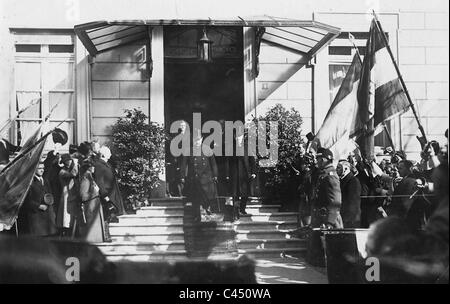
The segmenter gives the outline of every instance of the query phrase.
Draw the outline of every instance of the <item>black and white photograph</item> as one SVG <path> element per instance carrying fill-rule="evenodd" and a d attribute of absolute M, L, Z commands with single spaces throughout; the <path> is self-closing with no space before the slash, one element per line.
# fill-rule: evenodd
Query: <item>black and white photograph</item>
<path fill-rule="evenodd" d="M 447 0 L 67 0 L 0 0 L 0 284 L 170 284 L 170 303 L 232 302 L 247 300 L 275 303 L 282 299 L 275 287 L 326 284 L 378 285 L 383 284 L 449 284 L 449 203 L 448 188 L 449 64 L 449 4 Z"/>

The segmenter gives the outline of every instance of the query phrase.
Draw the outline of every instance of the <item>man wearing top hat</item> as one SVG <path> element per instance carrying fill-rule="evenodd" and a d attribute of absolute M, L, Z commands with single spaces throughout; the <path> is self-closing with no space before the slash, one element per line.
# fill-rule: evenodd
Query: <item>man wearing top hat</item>
<path fill-rule="evenodd" d="M 340 213 L 340 209 L 342 201 L 339 177 L 332 163 L 333 161 L 333 154 L 329 149 L 319 148 L 316 155 L 319 172 L 317 183 L 315 187 L 312 203 L 312 215 L 311 224 L 313 228 L 319 228 L 319 227 L 331 229 L 335 228 L 338 229 L 343 228 L 342 219 Z"/>

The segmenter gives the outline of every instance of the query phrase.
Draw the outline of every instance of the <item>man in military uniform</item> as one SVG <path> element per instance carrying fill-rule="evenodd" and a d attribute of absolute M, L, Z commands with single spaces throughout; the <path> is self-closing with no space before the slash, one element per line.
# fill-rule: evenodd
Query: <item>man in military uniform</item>
<path fill-rule="evenodd" d="M 246 215 L 246 208 L 248 197 L 252 195 L 251 183 L 256 177 L 256 161 L 254 156 L 248 154 L 248 141 L 244 137 L 243 133 L 236 136 L 236 142 L 235 140 L 236 150 L 236 156 L 230 157 L 229 164 L 229 170 L 228 175 L 231 179 L 231 192 L 234 200 L 239 208 L 239 215 Z M 242 155 L 238 155 L 237 151 L 241 150 Z"/>
<path fill-rule="evenodd" d="M 180 169 L 181 175 L 181 182 L 186 185 L 184 187 L 184 192 L 188 199 L 193 204 L 194 216 L 194 222 L 198 222 L 201 221 L 200 207 L 202 205 L 207 215 L 211 215 L 211 203 L 217 199 L 217 189 L 216 185 L 217 181 L 218 171 L 214 156 L 204 156 L 202 152 L 201 156 L 197 156 L 183 157 Z M 203 139 L 200 135 L 195 138 L 193 143 L 196 148 L 202 147 Z"/>
<path fill-rule="evenodd" d="M 312 202 L 312 215 L 311 224 L 313 228 L 317 228 L 321 227 L 330 229 L 334 228 L 338 229 L 343 228 L 342 219 L 340 213 L 341 201 L 342 203 L 340 184 L 339 178 L 332 163 L 333 159 L 333 155 L 331 151 L 320 147 L 316 156 L 319 173 L 318 179 L 314 191 L 315 191 Z"/>

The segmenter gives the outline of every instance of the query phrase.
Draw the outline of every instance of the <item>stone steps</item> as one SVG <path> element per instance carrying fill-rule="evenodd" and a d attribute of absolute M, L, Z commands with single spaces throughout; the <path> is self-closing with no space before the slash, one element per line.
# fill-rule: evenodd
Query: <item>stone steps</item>
<path fill-rule="evenodd" d="M 259 239 L 267 239 L 271 240 L 276 239 L 291 239 L 291 237 L 288 230 L 282 231 L 283 230 L 263 229 L 255 231 L 245 230 L 236 230 L 236 239 L 238 240 Z"/>
<path fill-rule="evenodd" d="M 257 222 L 278 221 L 297 221 L 298 219 L 298 213 L 292 212 L 278 212 L 274 213 L 267 213 L 249 214 L 241 216 L 239 220 L 241 222 Z"/>
<path fill-rule="evenodd" d="M 303 257 L 306 251 L 306 248 L 284 248 L 280 249 L 278 248 L 272 249 L 274 248 L 270 248 L 268 249 L 249 249 L 241 250 L 243 249 L 238 249 L 238 254 L 244 255 L 242 254 L 244 254 L 254 259 L 269 258 L 282 257 L 286 255 L 289 255 L 297 257 Z"/>
<path fill-rule="evenodd" d="M 168 223 L 134 223 L 132 224 L 119 222 L 110 224 L 110 234 L 113 235 L 131 233 L 142 234 L 149 233 L 178 232 L 184 232 L 185 227 L 186 228 L 190 226 L 177 223 L 170 222 Z M 222 222 L 218 222 L 214 227 L 208 228 L 214 230 L 235 228 L 237 230 L 246 230 L 252 232 L 274 230 L 272 231 L 292 230 L 297 228 L 297 221 L 268 221 L 266 222 L 235 222 L 230 225 L 230 223 Z"/>
<path fill-rule="evenodd" d="M 136 215 L 139 216 L 153 216 L 172 215 L 181 215 L 181 217 L 184 213 L 184 209 L 183 206 L 154 206 L 150 207 L 144 207 L 136 211 Z M 126 215 L 119 217 L 126 217 L 130 215 Z"/>
<path fill-rule="evenodd" d="M 142 207 L 141 210 L 145 210 L 152 207 L 183 207 L 183 204 L 184 198 L 163 198 L 159 199 L 150 199 L 151 207 Z"/>
<path fill-rule="evenodd" d="M 137 215 L 132 215 L 134 216 L 119 217 L 119 223 L 126 225 L 147 225 L 176 224 L 183 224 L 183 215 L 151 215 L 147 216 Z"/>
<path fill-rule="evenodd" d="M 247 205 L 246 207 L 246 211 L 247 213 L 252 215 L 266 213 L 274 213 L 278 212 L 281 206 L 279 205 L 266 205 L 257 204 L 253 205 Z"/>
<path fill-rule="evenodd" d="M 148 234 L 176 233 L 182 233 L 184 232 L 183 228 L 183 224 L 175 224 L 171 223 L 159 224 L 133 224 L 131 225 L 127 224 L 123 224 L 119 223 L 114 223 L 110 224 L 110 235 L 120 235 L 133 234 L 137 235 Z"/>
<path fill-rule="evenodd" d="M 141 262 L 159 260 L 185 260 L 187 257 L 187 252 L 184 250 L 173 250 L 171 251 L 142 251 L 126 253 L 120 252 L 108 252 L 106 255 L 108 259 L 113 262 L 126 260 L 127 261 L 132 261 Z"/>
<path fill-rule="evenodd" d="M 248 222 L 244 221 L 242 222 L 236 223 L 234 224 L 236 229 L 239 230 L 257 231 L 262 230 L 292 230 L 297 228 L 297 221 L 278 221 L 256 222 Z"/>
<path fill-rule="evenodd" d="M 96 244 L 101 251 L 105 253 L 117 252 L 126 253 L 134 252 L 153 251 L 176 251 L 185 250 L 185 244 L 184 240 L 180 240 L 176 241 L 170 241 L 148 242 L 135 242 L 129 241 L 109 243 L 102 243 Z"/>
<path fill-rule="evenodd" d="M 150 233 L 132 234 L 128 233 L 120 234 L 111 234 L 112 243 L 129 241 L 130 242 L 154 242 L 159 243 L 157 242 L 172 241 L 184 241 L 184 233 L 177 233 L 179 232 L 173 233 Z"/>
<path fill-rule="evenodd" d="M 306 241 L 302 240 L 294 239 L 241 239 L 236 241 L 237 247 L 244 250 L 251 249 L 273 249 L 294 248 L 302 248 L 306 245 Z"/>
<path fill-rule="evenodd" d="M 288 232 L 297 228 L 298 213 L 292 212 L 278 212 L 280 205 L 271 204 L 262 204 L 262 200 L 257 198 L 250 198 L 246 210 L 248 214 L 233 223 L 220 221 L 217 217 L 214 221 L 197 224 L 191 223 L 189 214 L 185 214 L 184 198 L 169 198 L 165 199 L 150 199 L 151 206 L 138 209 L 136 214 L 119 216 L 119 223 L 110 223 L 110 232 L 113 242 L 97 244 L 101 251 L 112 261 L 119 261 L 125 259 L 129 261 L 175 260 L 197 258 L 212 258 L 235 257 L 244 254 L 257 258 L 278 257 L 283 254 L 300 255 L 306 248 L 304 240 L 292 239 Z"/>

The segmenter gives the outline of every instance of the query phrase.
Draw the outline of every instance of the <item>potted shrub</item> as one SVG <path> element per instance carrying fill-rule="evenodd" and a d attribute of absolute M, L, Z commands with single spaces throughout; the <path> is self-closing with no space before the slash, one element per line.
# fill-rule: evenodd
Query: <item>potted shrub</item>
<path fill-rule="evenodd" d="M 116 169 L 118 182 L 128 210 L 134 210 L 140 207 L 147 205 L 152 191 L 161 184 L 160 175 L 164 171 L 165 145 L 165 141 L 167 137 L 164 129 L 161 125 L 148 121 L 148 117 L 141 111 L 137 109 L 125 110 L 125 116 L 120 118 L 112 127 L 112 149 L 117 159 Z"/>
<path fill-rule="evenodd" d="M 289 110 L 284 107 L 280 104 L 277 104 L 264 115 L 260 116 L 258 120 L 262 120 L 268 122 L 278 122 L 278 161 L 274 167 L 265 168 L 261 168 L 262 178 L 262 183 L 266 191 L 264 194 L 269 201 L 280 201 L 284 209 L 292 209 L 297 207 L 292 205 L 297 203 L 297 189 L 299 185 L 299 177 L 294 168 L 298 169 L 302 156 L 302 148 L 304 145 L 304 139 L 301 137 L 303 120 L 299 112 L 293 108 Z"/>

